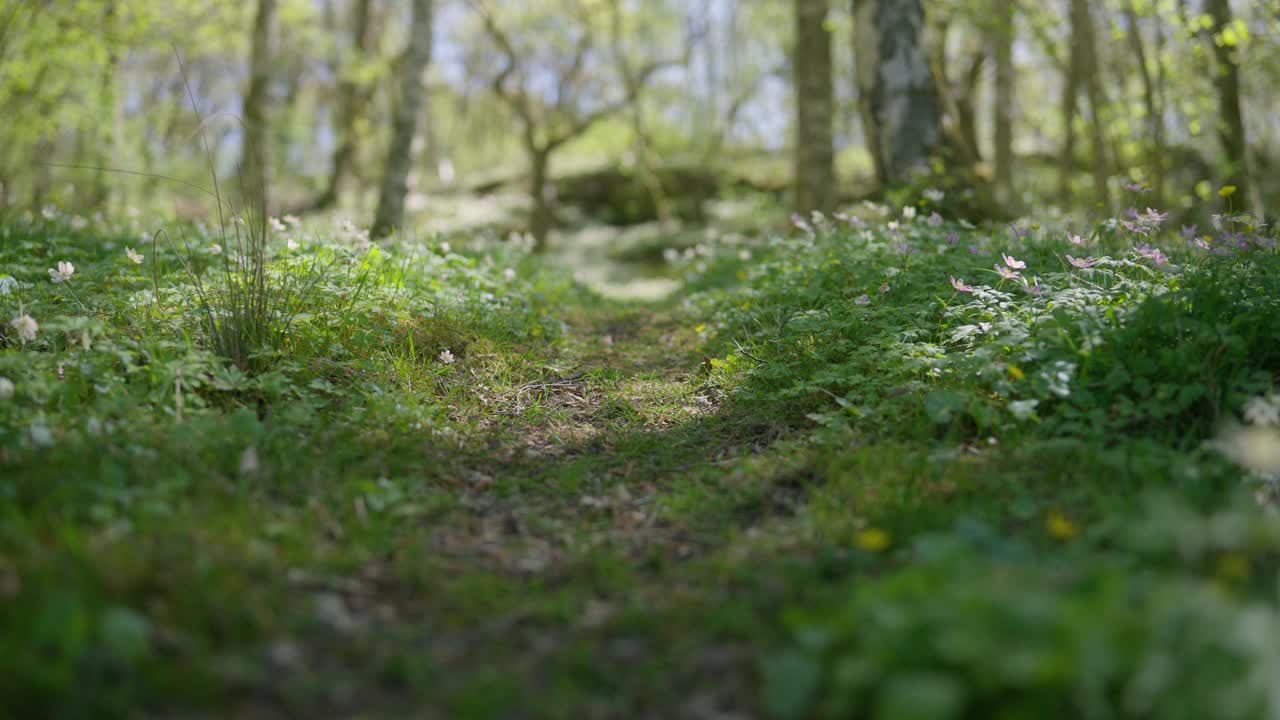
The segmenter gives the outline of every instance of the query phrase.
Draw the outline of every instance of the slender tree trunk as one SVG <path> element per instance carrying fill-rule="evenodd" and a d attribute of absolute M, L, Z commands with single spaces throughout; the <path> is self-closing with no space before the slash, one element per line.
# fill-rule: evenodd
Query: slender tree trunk
<path fill-rule="evenodd" d="M 944 145 L 948 157 L 968 169 L 974 168 L 980 161 L 981 157 L 976 134 L 976 113 L 974 105 L 974 93 L 978 79 L 975 75 L 975 70 L 983 65 L 985 52 L 980 50 L 973 55 L 968 66 L 968 74 L 960 81 L 952 81 L 947 48 L 951 25 L 950 18 L 940 13 L 930 18 L 926 32 L 926 46 L 930 73 L 934 83 L 935 93 L 943 120 Z"/>
<path fill-rule="evenodd" d="M 656 216 L 661 226 L 670 226 L 673 217 L 662 180 L 657 170 L 661 162 L 653 148 L 653 143 L 644 115 L 644 109 L 640 98 L 641 94 L 640 81 L 622 49 L 622 13 L 618 0 L 612 0 L 611 30 L 615 47 L 619 48 L 616 59 L 617 68 L 628 95 L 632 100 L 628 107 L 633 135 L 633 145 L 640 179 L 654 204 Z M 706 53 L 707 59 L 708 79 L 715 76 L 715 53 L 709 46 Z M 718 96 L 713 92 L 709 101 L 718 105 Z"/>
<path fill-rule="evenodd" d="M 369 53 L 372 40 L 369 30 L 372 0 L 356 0 L 352 20 L 353 51 L 346 59 L 335 63 L 335 71 L 343 78 L 339 81 L 336 134 L 338 143 L 332 157 L 331 173 L 325 189 L 313 203 L 312 210 L 322 210 L 330 208 L 337 204 L 342 191 L 342 186 L 353 165 L 357 150 L 356 125 L 362 113 L 368 92 L 341 65 L 361 62 Z"/>
<path fill-rule="evenodd" d="M 1110 155 L 1106 137 L 1105 120 L 1104 114 L 1107 105 L 1101 84 L 1097 76 L 1097 67 L 1095 63 L 1091 68 L 1086 83 L 1087 92 L 1090 108 L 1090 119 L 1091 141 L 1093 148 L 1093 181 L 1097 203 L 1106 214 L 1110 214 L 1112 209 L 1111 196 L 1109 185 L 1110 171 Z M 1094 45 L 1092 41 L 1092 22 L 1090 19 L 1089 30 L 1090 57 L 1094 57 Z"/>
<path fill-rule="evenodd" d="M 1165 155 L 1167 151 L 1165 137 L 1165 124 L 1164 119 L 1167 106 L 1167 75 L 1164 54 L 1166 42 L 1164 24 L 1158 16 L 1155 24 L 1154 53 L 1156 95 L 1155 116 L 1152 125 L 1156 133 L 1153 142 L 1159 154 L 1153 158 L 1153 171 L 1155 175 L 1152 183 L 1155 191 L 1156 208 L 1162 207 L 1165 188 Z"/>
<path fill-rule="evenodd" d="M 1226 184 L 1235 186 L 1239 197 L 1252 209 L 1258 209 L 1260 204 L 1255 196 L 1251 181 L 1251 171 L 1240 91 L 1240 71 L 1235 49 L 1222 41 L 1221 34 L 1233 21 L 1229 0 L 1206 0 L 1205 11 L 1213 20 L 1211 44 L 1215 62 L 1214 73 L 1214 85 L 1218 96 L 1219 118 L 1218 130 L 1226 161 Z"/>
<path fill-rule="evenodd" d="M 1012 52 L 1015 33 L 1015 13 L 1014 0 L 994 0 L 996 14 L 992 37 L 994 62 L 995 66 L 993 144 L 995 190 L 997 203 L 1003 207 L 1009 207 L 1013 201 L 1013 130 L 1015 98 L 1015 71 Z"/>
<path fill-rule="evenodd" d="M 551 194 L 553 190 L 550 184 L 550 149 L 527 143 L 526 148 L 530 163 L 530 196 L 532 201 L 530 231 L 535 239 L 537 252 L 541 252 L 546 249 L 549 235 L 554 223 Z"/>
<path fill-rule="evenodd" d="M 409 43 L 403 63 L 399 99 L 393 117 L 393 131 L 371 235 L 376 238 L 385 237 L 403 225 L 405 196 L 408 190 L 408 173 L 413 160 L 411 151 L 426 93 L 423 76 L 431 58 L 433 22 L 433 0 L 413 0 Z"/>
<path fill-rule="evenodd" d="M 829 0 L 794 0 L 795 28 L 796 32 L 793 65 L 795 76 L 797 118 L 795 168 L 795 210 L 802 214 L 818 211 L 831 211 L 835 200 L 835 183 L 833 135 L 834 109 L 830 34 L 826 26 Z"/>
<path fill-rule="evenodd" d="M 854 0 L 854 9 L 860 95 L 870 147 L 882 185 L 905 181 L 915 170 L 927 169 L 929 161 L 941 150 L 944 139 L 940 111 L 924 45 L 925 16 L 922 0 Z"/>
<path fill-rule="evenodd" d="M 1074 123 L 1077 111 L 1080 88 L 1084 86 L 1090 110 L 1089 121 L 1092 149 L 1091 165 L 1096 200 L 1104 212 L 1109 213 L 1111 206 L 1108 180 L 1110 176 L 1103 115 L 1105 104 L 1097 70 L 1095 38 L 1088 0 L 1070 0 L 1071 46 L 1068 74 L 1064 87 L 1063 108 L 1064 137 L 1059 182 L 1059 201 L 1065 206 L 1071 202 L 1071 184 L 1074 173 L 1076 146 Z"/>
<path fill-rule="evenodd" d="M 1152 204 L 1158 208 L 1162 206 L 1163 164 L 1163 156 L 1165 152 L 1163 145 L 1163 124 L 1157 104 L 1155 83 L 1148 63 L 1146 47 L 1141 33 L 1138 14 L 1133 0 L 1127 0 L 1124 10 L 1128 27 L 1128 38 L 1138 67 L 1143 89 L 1143 98 L 1146 123 L 1149 135 L 1146 147 L 1148 170 L 1151 178 L 1152 196 Z"/>
<path fill-rule="evenodd" d="M 1075 171 L 1076 149 L 1076 140 L 1075 123 L 1080 85 L 1082 80 L 1084 63 L 1080 48 L 1076 42 L 1076 23 L 1075 0 L 1072 0 L 1072 29 L 1070 35 L 1072 39 L 1061 101 L 1061 121 L 1063 125 L 1063 143 L 1060 154 L 1058 196 L 1059 204 L 1064 208 L 1070 206 L 1073 198 L 1072 187 Z"/>
<path fill-rule="evenodd" d="M 955 98 L 955 113 L 958 133 L 964 145 L 966 153 L 973 163 L 979 163 L 982 158 L 978 136 L 977 114 L 975 104 L 978 94 L 977 90 L 983 67 L 986 62 L 986 52 L 981 50 L 974 53 L 969 62 L 965 75 L 962 94 Z"/>
<path fill-rule="evenodd" d="M 272 63 L 271 50 L 272 29 L 276 12 L 276 0 L 258 0 L 252 33 L 249 86 L 243 102 L 244 134 L 240 170 L 245 202 L 254 205 L 264 216 L 269 213 L 269 197 L 268 192 L 270 159 L 267 108 Z"/>
<path fill-rule="evenodd" d="M 105 0 L 104 7 L 103 25 L 108 45 L 108 57 L 101 70 L 99 93 L 99 118 L 110 118 L 110 122 L 102 122 L 97 133 L 94 162 L 100 168 L 95 172 L 91 208 L 109 210 L 111 204 L 112 184 L 107 178 L 108 168 L 116 164 L 118 145 L 122 138 L 116 90 L 116 79 L 119 73 L 119 50 L 114 36 L 117 14 L 116 3 L 112 0 Z"/>

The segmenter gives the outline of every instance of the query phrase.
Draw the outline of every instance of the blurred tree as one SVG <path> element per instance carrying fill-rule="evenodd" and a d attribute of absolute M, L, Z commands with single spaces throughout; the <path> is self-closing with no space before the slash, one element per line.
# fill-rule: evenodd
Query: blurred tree
<path fill-rule="evenodd" d="M 243 101 L 244 133 L 240 166 L 240 181 L 245 203 L 250 203 L 265 216 L 270 212 L 269 182 L 271 157 L 268 130 L 268 98 L 272 67 L 272 39 L 277 0 L 258 0 L 252 31 L 248 89 Z"/>
<path fill-rule="evenodd" d="M 1211 20 L 1209 40 L 1212 46 L 1214 61 L 1213 82 L 1217 95 L 1219 110 L 1217 127 L 1224 154 L 1226 184 L 1233 185 L 1248 208 L 1257 211 L 1262 208 L 1252 186 L 1250 161 L 1242 107 L 1239 63 L 1236 54 L 1236 45 L 1241 33 L 1234 20 L 1228 0 L 1206 0 L 1204 11 Z"/>
<path fill-rule="evenodd" d="M 1015 90 L 1015 70 L 1013 60 L 1016 0 L 993 0 L 993 26 L 990 33 L 995 70 L 992 144 L 993 150 L 996 201 L 1002 207 L 1009 207 L 1013 202 L 1013 126 L 1016 101 Z"/>
<path fill-rule="evenodd" d="M 794 210 L 805 215 L 813 211 L 829 212 L 835 204 L 836 190 L 833 137 L 834 107 L 832 67 L 831 34 L 827 24 L 829 7 L 828 0 L 794 0 L 795 43 L 792 55 L 797 122 L 795 136 L 795 185 Z"/>
<path fill-rule="evenodd" d="M 351 49 L 349 53 L 335 52 L 334 72 L 339 77 L 335 133 L 337 141 L 331 160 L 331 169 L 325 188 L 313 202 L 310 209 L 321 210 L 330 208 L 337 204 L 345 178 L 351 172 L 357 152 L 358 138 L 356 130 L 357 124 L 369 100 L 372 84 L 366 80 L 364 69 L 372 49 L 374 39 L 371 30 L 371 0 L 355 0 L 351 20 Z M 327 0 L 326 9 L 332 31 L 338 31 L 333 0 Z"/>
<path fill-rule="evenodd" d="M 654 36 L 667 30 L 661 22 L 653 22 L 655 14 L 626 13 L 623 0 L 610 0 L 610 47 L 617 72 L 627 96 L 634 100 L 628 105 L 634 152 L 642 181 L 652 200 L 658 219 L 665 224 L 672 222 L 673 216 L 663 183 L 654 141 L 641 99 L 644 80 L 633 65 L 633 57 L 639 54 L 633 44 L 654 44 Z M 688 65 L 696 45 L 706 35 L 701 26 L 687 31 L 684 50 L 680 59 L 672 64 Z M 697 23 L 691 15 L 688 19 L 690 26 Z"/>
<path fill-rule="evenodd" d="M 857 40 L 857 72 L 865 134 L 875 163 L 877 179 L 883 186 L 905 181 L 914 170 L 928 167 L 930 159 L 940 152 L 944 140 L 940 109 L 924 46 L 925 13 L 922 0 L 853 0 L 853 10 Z"/>
<path fill-rule="evenodd" d="M 661 49 L 660 43 L 643 49 L 646 56 L 630 61 L 628 79 L 599 69 L 618 66 L 608 63 L 599 38 L 609 38 L 608 8 L 600 3 L 566 0 L 529 7 L 496 6 L 488 0 L 469 0 L 502 63 L 489 77 L 490 90 L 510 108 L 520 126 L 519 136 L 529 164 L 531 209 L 530 230 L 540 250 L 544 249 L 554 222 L 553 186 L 550 182 L 551 155 L 571 141 L 581 136 L 599 122 L 638 102 L 640 94 L 660 71 L 683 63 L 683 57 L 656 57 L 650 54 Z M 516 35 L 508 31 L 504 18 L 526 31 Z M 651 8 L 632 8 L 632 12 L 652 12 Z"/>
<path fill-rule="evenodd" d="M 1075 122 L 1081 85 L 1085 88 L 1090 110 L 1089 123 L 1092 139 L 1092 154 L 1091 163 L 1096 203 L 1105 212 L 1110 212 L 1111 203 L 1108 182 L 1110 174 L 1106 148 L 1104 119 L 1102 115 L 1104 105 L 1100 80 L 1093 18 L 1087 0 L 1070 0 L 1070 56 L 1061 104 L 1064 139 L 1061 152 L 1059 188 L 1059 201 L 1066 207 L 1072 200 L 1071 181 L 1074 174 L 1076 154 Z"/>
<path fill-rule="evenodd" d="M 1164 161 L 1165 152 L 1163 110 L 1157 103 L 1157 82 L 1153 73 L 1145 40 L 1142 33 L 1142 24 L 1135 0 L 1124 0 L 1124 12 L 1126 33 L 1142 85 L 1142 99 L 1148 136 L 1146 148 L 1147 171 L 1153 191 L 1151 201 L 1156 208 L 1163 207 Z M 1156 28 L 1160 25 L 1158 16 L 1155 20 Z M 1155 62 L 1159 65 L 1158 53 Z"/>
<path fill-rule="evenodd" d="M 433 0 L 413 0 L 408 44 L 402 61 L 399 94 L 392 118 L 392 134 L 380 189 L 377 208 L 370 235 L 375 238 L 385 237 L 401 227 L 404 221 L 404 206 L 408 188 L 408 178 L 412 157 L 412 148 L 426 94 L 423 75 L 430 61 L 433 44 Z"/>
<path fill-rule="evenodd" d="M 927 13 L 926 45 L 929 64 L 943 120 L 944 139 L 952 159 L 971 167 L 982 161 L 978 134 L 977 89 L 984 69 L 988 64 L 990 33 L 978 32 L 983 26 L 981 19 L 989 15 L 989 7 L 980 12 L 963 5 L 949 5 Z M 954 78 L 950 70 L 953 64 L 949 47 L 953 31 L 956 27 L 970 32 L 959 33 L 963 66 L 963 73 Z M 969 20 L 968 28 L 957 20 Z"/>

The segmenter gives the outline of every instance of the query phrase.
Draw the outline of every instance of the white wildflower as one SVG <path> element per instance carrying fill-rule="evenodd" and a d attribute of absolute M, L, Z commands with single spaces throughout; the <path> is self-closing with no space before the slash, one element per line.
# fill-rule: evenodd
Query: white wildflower
<path fill-rule="evenodd" d="M 506 268 L 502 273 L 503 277 L 506 282 L 512 282 L 516 279 L 517 275 L 516 271 L 510 268 Z"/>
<path fill-rule="evenodd" d="M 142 264 L 144 260 L 144 256 L 126 245 L 125 252 L 126 257 L 135 264 Z"/>
<path fill-rule="evenodd" d="M 1251 424 L 1257 426 L 1275 426 L 1280 425 L 1280 396 L 1274 396 L 1270 398 L 1262 397 L 1255 397 L 1250 399 L 1243 408 L 1243 417 Z"/>
<path fill-rule="evenodd" d="M 35 340 L 39 327 L 35 319 L 28 315 L 24 314 L 15 318 L 11 321 L 11 326 L 16 329 L 21 340 L 28 342 Z"/>
<path fill-rule="evenodd" d="M 936 203 L 941 202 L 945 196 L 945 192 L 932 188 L 930 188 L 923 191 L 923 196 L 931 202 Z"/>
<path fill-rule="evenodd" d="M 239 467 L 240 475 L 244 476 L 256 474 L 260 467 L 259 456 L 255 446 L 248 446 L 242 453 L 240 458 Z"/>
<path fill-rule="evenodd" d="M 442 242 L 440 245 L 440 249 L 442 253 L 447 254 L 451 253 L 452 249 L 450 243 L 446 242 Z"/>
<path fill-rule="evenodd" d="M 50 278 L 55 284 L 69 281 L 73 275 L 75 271 L 74 265 L 70 262 L 60 261 L 56 268 L 49 268 L 48 271 Z"/>
<path fill-rule="evenodd" d="M 752 258 L 752 252 L 748 249 L 743 249 L 739 251 L 738 256 L 739 260 L 743 262 L 749 262 Z"/>
<path fill-rule="evenodd" d="M 209 250 L 212 254 L 217 255 L 222 254 L 223 250 L 222 245 L 215 243 L 210 246 Z"/>
<path fill-rule="evenodd" d="M 53 446 L 55 441 L 52 433 L 50 429 L 44 422 L 38 420 L 33 422 L 29 429 L 30 438 L 33 445 L 39 448 L 48 448 Z"/>
<path fill-rule="evenodd" d="M 442 364 L 448 365 L 452 365 L 456 359 L 453 353 L 450 350 L 446 349 L 439 354 L 438 359 Z"/>
<path fill-rule="evenodd" d="M 299 249 L 300 245 L 294 238 L 288 238 L 286 244 L 287 250 L 292 251 Z"/>
<path fill-rule="evenodd" d="M 1260 476 L 1269 476 L 1280 473 L 1280 430 L 1273 426 L 1248 426 L 1230 425 L 1222 430 L 1211 445 L 1232 462 Z"/>
<path fill-rule="evenodd" d="M 8 400 L 14 397 L 15 391 L 15 385 L 8 377 L 0 377 L 0 400 Z"/>
<path fill-rule="evenodd" d="M 19 284 L 17 280 L 11 276 L 6 275 L 4 276 L 0 276 L 0 295 L 10 295 L 12 291 L 18 288 Z"/>
<path fill-rule="evenodd" d="M 915 219 L 917 214 L 917 209 L 913 206 L 905 206 L 902 211 L 903 218 L 909 221 Z"/>
<path fill-rule="evenodd" d="M 1011 401 L 1009 404 L 1009 410 L 1018 420 L 1026 420 L 1034 416 L 1037 407 L 1040 401 L 1037 399 Z"/>
<path fill-rule="evenodd" d="M 274 217 L 268 218 L 268 224 L 271 230 L 278 233 L 284 233 L 287 229 L 286 225 L 279 219 Z"/>

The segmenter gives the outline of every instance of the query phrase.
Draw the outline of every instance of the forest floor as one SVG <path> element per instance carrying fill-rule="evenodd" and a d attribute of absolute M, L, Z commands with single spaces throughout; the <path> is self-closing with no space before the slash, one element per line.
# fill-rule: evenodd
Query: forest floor
<path fill-rule="evenodd" d="M 1095 597 L 1097 567 L 1130 579 L 1135 563 L 1185 583 L 1212 582 L 1243 604 L 1275 582 L 1269 558 L 1280 537 L 1254 531 L 1168 555 L 1163 544 L 1132 545 L 1127 518 L 1148 511 L 1147 489 L 1173 489 L 1192 509 L 1143 530 L 1180 536 L 1235 514 L 1239 472 L 1198 445 L 1136 433 L 1121 442 L 1031 435 L 981 418 L 946 424 L 929 419 L 938 402 L 867 337 L 814 367 L 871 362 L 878 383 L 862 396 L 852 375 L 768 399 L 760 377 L 812 378 L 786 358 L 787 341 L 756 342 L 698 296 L 713 282 L 743 286 L 745 254 L 657 302 L 610 301 L 565 279 L 572 270 L 482 247 L 462 255 L 435 244 L 370 250 L 320 286 L 280 365 L 250 374 L 229 369 L 198 343 L 199 316 L 174 299 L 190 296 L 190 248 L 149 246 L 164 262 L 136 266 L 123 257 L 122 237 L 38 223 L 3 230 L 23 309 L 43 321 L 36 340 L 11 338 L 0 369 L 17 387 L 0 411 L 0 717 L 728 718 L 848 716 L 837 704 L 814 710 L 815 697 L 880 692 L 876 674 L 914 668 L 929 627 L 885 619 L 881 644 L 855 654 L 880 665 L 823 667 L 801 618 L 858 598 L 877 612 L 900 604 L 878 588 L 915 587 L 910 603 L 936 595 L 942 611 L 974 612 L 943 627 L 971 627 L 973 662 L 954 656 L 941 666 L 986 676 L 983 657 L 1010 639 L 1009 618 L 1052 617 L 1057 633 L 1101 615 L 1146 612 L 1141 588 Z M 817 354 L 825 335 L 859 337 L 868 322 L 817 332 L 801 327 L 794 345 Z M 876 717 L 949 717 L 927 693 Z M 874 430 L 876 413 L 833 430 L 830 416 L 860 403 L 897 425 Z M 71 283 L 42 280 L 46 268 L 65 258 L 78 267 Z M 912 318 L 937 292 L 924 289 L 899 301 Z M 861 291 L 822 291 L 862 313 Z M 1009 586 L 990 609 L 969 594 Z M 1128 619 L 1117 648 L 1133 641 L 1144 620 Z M 1032 677 L 1012 666 L 993 692 Z M 997 603 L 1037 592 L 1053 593 L 1012 609 Z M 1254 343 L 1251 368 L 1279 357 Z M 832 619 L 824 632 L 841 639 L 849 627 Z M 788 286 L 778 296 L 795 304 L 802 293 Z M 880 318 L 894 338 L 903 330 L 895 319 Z M 216 269 L 222 249 L 197 259 Z M 1065 693 L 1046 678 L 1028 686 Z M 1050 612 L 1058 596 L 1080 604 Z M 1043 663 L 1067 663 L 1045 649 Z"/>

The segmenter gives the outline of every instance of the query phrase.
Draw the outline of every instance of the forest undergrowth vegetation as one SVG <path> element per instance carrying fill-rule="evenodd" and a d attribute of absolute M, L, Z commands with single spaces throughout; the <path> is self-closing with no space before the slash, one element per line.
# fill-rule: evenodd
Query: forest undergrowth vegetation
<path fill-rule="evenodd" d="M 102 717 L 181 713 L 258 716 L 344 712 L 452 717 L 705 717 L 712 711 L 774 717 L 1268 717 L 1280 711 L 1278 593 L 1280 446 L 1280 265 L 1273 227 L 1229 210 L 1176 229 L 1131 186 L 1132 211 L 1086 226 L 1033 218 L 979 227 L 942 215 L 948 190 L 915 191 L 897 207 L 863 204 L 835 216 L 794 217 L 789 232 L 754 236 L 716 232 L 663 258 L 685 289 L 651 307 L 606 300 L 533 252 L 527 238 L 401 236 L 379 244 L 352 223 L 290 217 L 156 230 L 135 219 L 92 221 L 53 210 L 0 223 L 0 611 L 0 717 Z"/>

